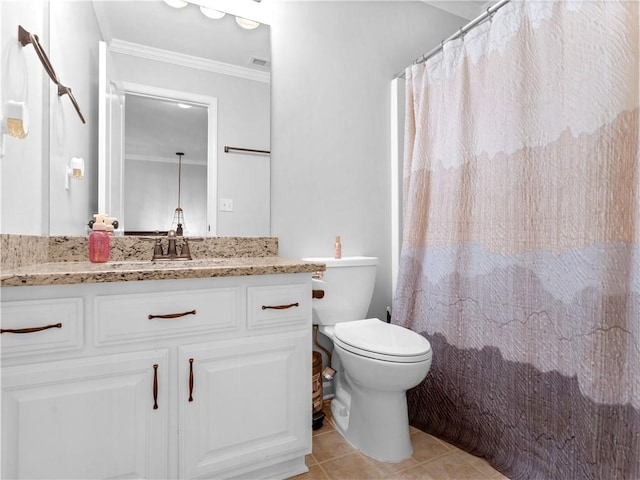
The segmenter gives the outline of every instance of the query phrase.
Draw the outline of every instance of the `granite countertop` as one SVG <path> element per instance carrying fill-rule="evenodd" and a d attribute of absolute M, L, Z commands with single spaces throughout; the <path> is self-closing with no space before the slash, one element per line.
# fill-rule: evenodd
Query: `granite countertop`
<path fill-rule="evenodd" d="M 1 287 L 47 285 L 68 285 L 72 284 L 176 279 L 202 278 L 253 275 L 312 273 L 325 270 L 325 264 L 304 261 L 277 256 L 257 257 L 207 258 L 194 260 L 158 261 L 118 261 L 103 263 L 92 263 L 87 261 L 55 262 L 25 266 L 1 271 L 0 282 Z"/>
<path fill-rule="evenodd" d="M 312 273 L 325 270 L 325 264 L 292 259 L 279 256 L 277 237 L 208 237 L 190 244 L 193 260 L 170 260 L 152 261 L 154 244 L 139 237 L 112 237 L 110 243 L 110 261 L 105 263 L 92 263 L 88 261 L 87 236 L 39 236 L 0 234 L 0 286 L 5 287 L 45 285 L 65 285 L 89 283 L 179 279 L 299 273 Z"/>

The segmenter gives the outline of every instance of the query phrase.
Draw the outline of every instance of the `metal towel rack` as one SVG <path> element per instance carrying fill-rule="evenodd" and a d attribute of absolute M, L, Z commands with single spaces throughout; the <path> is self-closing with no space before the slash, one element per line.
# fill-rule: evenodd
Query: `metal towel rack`
<path fill-rule="evenodd" d="M 82 122 L 82 123 L 86 123 L 78 104 L 70 88 L 61 84 L 44 50 L 39 41 L 38 36 L 25 30 L 20 24 L 18 27 L 18 40 L 22 47 L 24 47 L 29 44 L 33 45 L 37 55 L 39 58 L 51 80 L 57 85 L 58 95 L 59 96 L 66 94 L 68 95 L 74 107 Z"/>
<path fill-rule="evenodd" d="M 270 155 L 270 151 L 268 150 L 264 150 L 252 149 L 237 147 L 225 146 L 224 148 L 224 152 L 226 153 L 230 153 L 230 151 L 236 151 L 243 152 L 256 153 Z"/>

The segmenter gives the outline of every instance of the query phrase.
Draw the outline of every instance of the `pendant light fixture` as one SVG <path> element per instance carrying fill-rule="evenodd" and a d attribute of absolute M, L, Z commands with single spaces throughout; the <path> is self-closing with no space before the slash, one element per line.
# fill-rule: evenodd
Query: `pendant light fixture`
<path fill-rule="evenodd" d="M 176 152 L 178 159 L 178 205 L 174 212 L 173 217 L 171 224 L 170 230 L 175 231 L 177 236 L 183 236 L 184 230 L 186 230 L 186 226 L 183 209 L 181 207 L 181 168 L 182 156 L 185 154 L 182 152 Z"/>

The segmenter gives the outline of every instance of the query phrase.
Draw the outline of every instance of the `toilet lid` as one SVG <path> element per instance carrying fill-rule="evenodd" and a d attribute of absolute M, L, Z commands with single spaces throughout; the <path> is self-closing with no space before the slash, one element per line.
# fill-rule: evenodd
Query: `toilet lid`
<path fill-rule="evenodd" d="M 427 339 L 415 332 L 400 326 L 383 322 L 376 318 L 340 323 L 335 325 L 334 338 L 334 343 L 344 349 L 353 353 L 381 360 L 404 363 L 424 361 L 432 357 L 431 347 Z"/>

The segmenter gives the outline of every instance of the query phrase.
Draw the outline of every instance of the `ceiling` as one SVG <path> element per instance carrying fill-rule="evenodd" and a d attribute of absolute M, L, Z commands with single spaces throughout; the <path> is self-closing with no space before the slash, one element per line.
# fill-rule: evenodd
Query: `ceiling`
<path fill-rule="evenodd" d="M 202 105 L 191 105 L 169 100 L 131 94 L 127 94 L 125 105 L 126 112 L 125 133 L 125 148 L 127 160 L 136 160 L 174 163 L 176 160 L 175 151 L 184 151 L 184 163 L 207 165 L 208 123 L 208 109 Z"/>
<path fill-rule="evenodd" d="M 492 4 L 496 3 L 496 0 L 490 1 L 485 0 L 475 1 L 439 0 L 441 1 L 421 0 L 425 3 L 471 21 L 479 16 Z"/>

